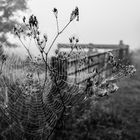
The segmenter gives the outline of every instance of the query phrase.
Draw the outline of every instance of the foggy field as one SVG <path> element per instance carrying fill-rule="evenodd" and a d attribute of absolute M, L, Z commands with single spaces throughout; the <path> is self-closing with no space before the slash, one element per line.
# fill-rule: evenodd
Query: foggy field
<path fill-rule="evenodd" d="M 140 57 L 138 53 L 136 58 L 136 56 L 135 55 L 134 61 L 137 71 L 134 77 L 128 78 L 120 82 L 119 83 L 120 89 L 118 90 L 118 94 L 114 95 L 109 101 L 106 101 L 110 103 L 102 103 L 107 105 L 106 106 L 105 109 L 110 110 L 111 113 L 113 113 L 124 122 L 124 128 L 128 136 L 129 137 L 124 139 L 136 139 L 136 140 L 140 139 L 140 61 Z"/>

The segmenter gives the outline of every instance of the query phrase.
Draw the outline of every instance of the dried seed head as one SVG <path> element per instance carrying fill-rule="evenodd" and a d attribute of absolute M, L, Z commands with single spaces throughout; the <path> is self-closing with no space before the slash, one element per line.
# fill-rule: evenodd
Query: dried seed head
<path fill-rule="evenodd" d="M 36 17 L 37 16 L 31 15 L 29 19 L 29 26 L 32 27 L 38 27 L 38 21 Z"/>
<path fill-rule="evenodd" d="M 70 16 L 70 21 L 74 20 L 76 17 L 78 22 L 79 20 L 79 10 L 77 6 L 75 9 L 76 10 L 73 10 Z"/>
<path fill-rule="evenodd" d="M 44 34 L 43 36 L 46 42 L 47 42 L 48 39 L 47 34 Z"/>
<path fill-rule="evenodd" d="M 70 43 L 73 43 L 73 39 L 71 38 L 69 38 Z"/>
<path fill-rule="evenodd" d="M 57 48 L 55 51 L 56 56 L 59 52 L 59 50 Z"/>
<path fill-rule="evenodd" d="M 53 12 L 54 14 L 57 19 L 58 12 L 59 11 L 55 8 L 54 7 Z"/>
<path fill-rule="evenodd" d="M 57 13 L 58 11 L 55 7 L 53 10 L 54 13 Z"/>
<path fill-rule="evenodd" d="M 78 37 L 76 40 L 76 43 L 80 42 L 79 41 Z"/>

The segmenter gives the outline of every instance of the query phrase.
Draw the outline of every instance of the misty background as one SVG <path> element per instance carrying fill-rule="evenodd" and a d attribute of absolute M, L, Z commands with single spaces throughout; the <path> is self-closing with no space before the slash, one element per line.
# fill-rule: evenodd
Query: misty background
<path fill-rule="evenodd" d="M 40 23 L 41 29 L 46 32 L 51 36 L 52 38 L 55 33 L 55 20 L 52 12 L 51 12 L 53 8 L 54 7 L 58 8 L 59 12 L 59 18 L 60 26 L 65 24 L 69 19 L 69 16 L 74 7 L 77 6 L 79 7 L 80 15 L 80 21 L 74 23 L 66 30 L 64 34 L 60 37 L 59 42 L 68 42 L 68 39 L 71 34 L 75 34 L 80 37 L 79 38 L 81 43 L 90 43 L 105 44 L 112 43 L 114 44 L 119 43 L 119 40 L 124 40 L 124 43 L 131 45 L 131 49 L 139 48 L 140 44 L 140 9 L 140 1 L 138 0 L 83 0 L 58 0 L 60 1 L 52 0 L 42 0 L 41 2 L 37 0 L 35 1 L 31 0 L 33 1 L 28 2 L 33 14 L 34 13 L 37 16 Z"/>
<path fill-rule="evenodd" d="M 28 6 L 29 10 L 25 13 L 16 13 L 17 18 L 21 23 L 23 14 L 28 17 L 32 14 L 36 15 L 39 22 L 39 26 L 42 33 L 48 34 L 48 46 L 55 36 L 56 32 L 56 22 L 52 10 L 55 6 L 58 10 L 58 15 L 59 25 L 61 29 L 69 20 L 70 15 L 72 10 L 78 5 L 80 13 L 80 18 L 79 22 L 73 22 L 58 39 L 52 49 L 50 53 L 53 53 L 57 43 L 69 43 L 69 37 L 74 35 L 78 37 L 81 43 L 105 44 L 119 44 L 119 40 L 124 40 L 124 44 L 128 44 L 130 46 L 130 50 L 134 50 L 140 48 L 140 10 L 140 1 L 138 0 L 81 0 L 43 0 L 28 0 Z M 24 48 L 16 48 L 19 54 L 23 54 Z M 38 50 L 32 47 L 31 47 L 35 53 Z M 12 37 L 11 41 L 15 40 Z M 22 53 L 21 53 L 21 49 L 22 49 Z"/>

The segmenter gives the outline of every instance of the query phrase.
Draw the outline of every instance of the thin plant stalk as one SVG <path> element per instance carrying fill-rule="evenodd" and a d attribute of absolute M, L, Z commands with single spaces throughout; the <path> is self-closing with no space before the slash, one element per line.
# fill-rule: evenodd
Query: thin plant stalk
<path fill-rule="evenodd" d="M 57 33 L 49 48 L 46 54 L 48 54 L 53 45 L 58 37 L 68 26 L 71 22 L 72 21 L 69 21 L 60 32 Z"/>
<path fill-rule="evenodd" d="M 26 46 L 22 41 L 20 37 L 18 36 L 19 39 L 22 44 L 27 51 L 29 55 L 30 59 L 33 59 L 31 54 L 29 50 Z"/>

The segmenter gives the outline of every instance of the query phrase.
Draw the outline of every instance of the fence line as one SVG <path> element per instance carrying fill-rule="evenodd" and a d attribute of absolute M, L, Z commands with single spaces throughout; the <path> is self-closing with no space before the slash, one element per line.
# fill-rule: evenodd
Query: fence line
<path fill-rule="evenodd" d="M 101 75 L 105 77 L 107 77 L 111 75 L 111 71 L 112 67 L 109 65 L 108 64 L 108 52 L 102 52 L 104 53 L 99 53 L 90 55 L 85 57 L 79 58 L 76 57 L 74 60 L 68 59 L 61 59 L 58 57 L 52 57 L 51 62 L 51 66 L 56 70 L 57 70 L 58 75 L 56 75 L 61 79 L 66 80 L 64 81 L 72 80 L 72 82 L 76 84 L 80 84 L 84 82 L 90 78 L 94 76 L 93 70 L 97 70 L 99 74 L 99 76 Z M 121 60 L 125 62 L 127 60 L 128 56 L 128 51 L 129 53 L 128 47 L 122 47 L 120 48 L 114 49 L 111 51 L 110 51 L 114 56 L 116 60 Z"/>

